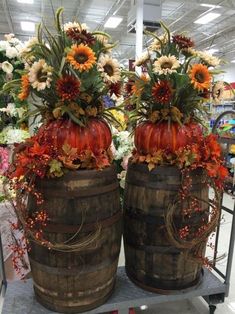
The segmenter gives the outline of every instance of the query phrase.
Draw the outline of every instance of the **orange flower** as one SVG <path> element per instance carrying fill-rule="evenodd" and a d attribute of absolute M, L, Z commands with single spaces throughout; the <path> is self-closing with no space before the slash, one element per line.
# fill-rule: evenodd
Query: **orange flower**
<path fill-rule="evenodd" d="M 18 94 L 18 98 L 22 101 L 26 99 L 27 97 L 28 99 L 29 93 L 29 86 L 30 88 L 29 78 L 27 74 L 26 74 L 21 77 L 21 91 L 19 95 Z"/>
<path fill-rule="evenodd" d="M 229 174 L 229 173 L 227 168 L 223 166 L 220 166 L 218 169 L 218 177 L 223 180 L 230 175 Z"/>
<path fill-rule="evenodd" d="M 210 86 L 211 76 L 206 66 L 202 64 L 194 64 L 189 72 L 189 76 L 193 85 L 195 89 L 201 90 L 208 89 Z"/>
<path fill-rule="evenodd" d="M 96 61 L 96 58 L 94 53 L 92 49 L 88 47 L 83 44 L 78 45 L 74 44 L 73 46 L 72 44 L 71 50 L 67 55 L 67 60 L 72 66 L 72 67 L 81 72 L 85 71 L 89 71 L 92 68 Z"/>

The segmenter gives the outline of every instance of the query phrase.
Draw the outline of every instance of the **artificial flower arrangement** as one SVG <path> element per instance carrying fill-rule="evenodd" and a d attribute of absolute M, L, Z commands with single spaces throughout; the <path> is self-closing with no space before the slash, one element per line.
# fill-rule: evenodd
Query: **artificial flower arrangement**
<path fill-rule="evenodd" d="M 111 133 L 108 125 L 104 119 L 110 121 L 114 117 L 105 106 L 105 96 L 120 93 L 121 72 L 117 60 L 112 58 L 109 53 L 116 44 L 110 43 L 109 35 L 102 32 L 89 32 L 86 25 L 77 22 L 60 25 L 60 19 L 61 10 L 57 12 L 57 34 L 55 38 L 45 27 L 43 33 L 42 28 L 38 28 L 38 37 L 30 40 L 20 55 L 26 64 L 25 68 L 21 73 L 21 78 L 5 85 L 5 91 L 20 88 L 19 98 L 23 100 L 30 96 L 40 98 L 40 102 L 33 102 L 36 108 L 33 113 L 42 115 L 43 125 L 36 136 L 31 138 L 27 142 L 27 146 L 16 155 L 17 173 L 12 173 L 18 177 L 29 172 L 42 176 L 61 176 L 65 168 L 71 169 L 86 168 L 101 168 L 110 164 L 111 156 L 108 152 L 111 141 Z M 84 133 L 81 139 L 68 135 L 75 130 L 80 134 Z M 35 146 L 40 145 L 40 152 L 30 152 Z M 21 157 L 25 158 L 25 162 L 20 162 Z M 88 126 L 89 132 L 84 131 Z M 62 146 L 66 138 L 66 145 Z M 35 162 L 37 157 L 40 161 Z"/>
<path fill-rule="evenodd" d="M 105 107 L 105 96 L 120 95 L 121 81 L 121 71 L 117 60 L 110 57 L 111 50 L 115 45 L 108 34 L 101 32 L 90 32 L 85 24 L 73 21 L 62 25 L 61 16 L 63 9 L 58 9 L 56 16 L 56 35 L 49 33 L 45 25 L 39 26 L 37 38 L 32 38 L 21 51 L 21 57 L 25 64 L 25 68 L 21 72 L 21 77 L 4 85 L 4 91 L 19 91 L 18 96 L 22 101 L 31 96 L 32 103 L 35 107 L 31 114 L 41 117 L 42 124 L 37 133 L 16 147 L 12 162 L 7 173 L 10 187 L 17 191 L 13 205 L 20 223 L 12 228 L 23 228 L 26 235 L 30 235 L 39 244 L 53 249 L 53 245 L 50 241 L 45 239 L 44 228 L 49 218 L 47 209 L 43 207 L 44 197 L 35 187 L 35 181 L 43 179 L 61 180 L 63 176 L 77 170 L 100 170 L 110 166 L 113 159 L 110 147 L 112 139 L 112 135 L 108 123 L 115 119 L 110 107 Z M 22 259 L 22 245 L 25 249 L 25 238 L 21 238 L 14 249 L 14 267 L 20 272 L 23 264 Z M 32 215 L 26 208 L 25 198 L 28 194 L 32 195 L 36 200 L 38 211 Z M 68 246 L 65 242 L 64 246 Z"/>
<path fill-rule="evenodd" d="M 25 138 L 29 137 L 27 130 L 27 120 L 26 116 L 27 108 L 27 104 L 25 101 L 23 102 L 18 98 L 18 94 L 12 91 L 8 93 L 2 91 L 4 84 L 8 82 L 12 81 L 20 77 L 20 71 L 24 68 L 24 64 L 20 56 L 21 52 L 24 47 L 24 45 L 19 39 L 15 38 L 14 34 L 5 34 L 5 40 L 0 41 L 0 145 L 7 145 L 22 142 Z"/>
<path fill-rule="evenodd" d="M 194 275 L 188 278 L 188 285 L 192 285 L 198 280 L 202 263 L 209 264 L 204 254 L 207 241 L 211 233 L 215 230 L 220 217 L 219 196 L 228 173 L 223 160 L 220 146 L 215 135 L 203 131 L 203 123 L 202 118 L 206 113 L 206 103 L 213 99 L 220 100 L 222 96 L 224 83 L 216 82 L 215 75 L 220 72 L 215 68 L 222 62 L 217 58 L 205 52 L 195 50 L 193 40 L 181 34 L 171 34 L 168 28 L 162 23 L 163 35 L 159 36 L 154 33 L 147 32 L 153 39 L 151 44 L 140 58 L 135 61 L 135 66 L 144 68 L 144 73 L 140 75 L 133 72 L 126 72 L 128 79 L 126 90 L 128 94 L 125 100 L 126 107 L 131 109 L 130 116 L 134 125 L 134 142 L 135 148 L 129 160 L 124 198 L 124 239 L 126 255 L 126 267 L 130 278 L 144 286 L 142 273 L 148 272 L 149 289 L 156 288 L 164 289 L 161 283 L 170 289 L 184 286 L 173 286 L 178 282 L 167 278 L 159 270 L 163 265 L 156 263 L 169 256 L 159 256 L 155 252 L 155 257 L 149 256 L 150 260 L 156 260 L 155 268 L 150 270 L 142 269 L 144 260 L 132 261 L 133 251 L 140 244 L 144 247 L 156 242 L 176 249 L 182 256 L 181 262 L 174 261 L 175 267 L 182 268 L 182 272 L 178 274 L 182 284 L 188 270 L 194 268 Z M 162 225 L 151 225 L 148 230 L 148 222 L 161 213 L 164 217 Z M 213 188 L 215 192 L 213 201 L 208 199 L 208 186 Z M 178 190 L 170 190 L 174 179 L 180 184 Z M 198 192 L 194 190 L 196 179 L 199 183 Z M 197 217 L 197 223 L 191 221 L 192 217 Z M 144 255 L 148 261 L 148 251 L 144 251 Z M 170 177 L 171 169 L 176 177 Z M 170 276 L 174 269 L 169 270 Z M 164 179 L 164 170 L 166 174 Z"/>
<path fill-rule="evenodd" d="M 215 68 L 220 64 L 220 60 L 206 52 L 195 50 L 193 39 L 180 35 L 172 35 L 163 23 L 164 34 L 159 37 L 155 34 L 146 32 L 154 38 L 147 50 L 135 63 L 136 66 L 144 66 L 148 71 L 142 75 L 130 74 L 128 85 L 130 92 L 126 102 L 135 108 L 132 112 L 132 120 L 137 121 L 138 125 L 135 131 L 135 142 L 136 150 L 133 156 L 136 161 L 147 161 L 150 170 L 157 165 L 166 163 L 171 164 L 177 164 L 180 168 L 197 163 L 197 167 L 201 163 L 213 178 L 223 179 L 227 173 L 220 157 L 219 146 L 214 135 L 204 136 L 199 124 L 202 123 L 202 115 L 208 110 L 204 104 L 213 99 L 222 98 L 224 84 L 220 81 L 216 82 L 214 77 L 218 72 Z"/>

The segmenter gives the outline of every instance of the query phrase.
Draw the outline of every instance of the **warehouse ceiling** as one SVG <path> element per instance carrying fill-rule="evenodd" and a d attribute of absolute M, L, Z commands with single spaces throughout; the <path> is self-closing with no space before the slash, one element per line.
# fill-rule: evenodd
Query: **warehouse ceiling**
<path fill-rule="evenodd" d="M 22 40 L 27 40 L 34 35 L 32 32 L 22 30 L 20 22 L 22 21 L 38 23 L 43 19 L 49 28 L 53 28 L 53 11 L 62 6 L 64 7 L 64 18 L 65 22 L 78 19 L 82 22 L 84 22 L 92 29 L 104 30 L 104 24 L 110 16 L 115 15 L 123 18 L 121 23 L 116 29 L 106 29 L 113 37 L 113 39 L 119 41 L 119 47 L 114 50 L 116 56 L 123 64 L 127 63 L 127 59 L 135 57 L 135 34 L 128 33 L 128 25 L 130 21 L 130 13 L 136 0 L 69 0 L 65 1 L 61 0 L 26 0 L 31 3 L 19 3 L 24 0 L 0 0 L 0 39 L 6 33 L 13 33 Z M 163 21 L 169 26 L 171 31 L 178 33 L 186 32 L 186 34 L 194 39 L 197 49 L 213 49 L 215 55 L 229 62 L 235 59 L 235 0 L 201 0 L 203 1 L 191 0 L 184 1 L 176 0 L 143 0 L 147 6 L 150 3 L 155 6 L 155 11 L 159 17 L 158 19 Z M 208 13 L 219 13 L 218 17 L 209 23 L 203 25 L 194 23 L 195 20 L 203 16 Z M 144 46 L 150 39 L 144 36 Z M 158 30 L 159 35 L 162 32 Z"/>

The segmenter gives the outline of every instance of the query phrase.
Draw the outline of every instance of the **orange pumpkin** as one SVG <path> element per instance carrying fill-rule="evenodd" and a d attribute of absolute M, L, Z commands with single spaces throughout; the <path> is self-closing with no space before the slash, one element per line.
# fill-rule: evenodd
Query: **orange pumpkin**
<path fill-rule="evenodd" d="M 164 150 L 168 150 L 172 152 L 176 151 L 178 149 L 194 142 L 196 137 L 202 136 L 202 131 L 199 125 L 195 123 L 186 124 L 182 126 L 175 122 L 172 122 L 169 124 L 165 122 L 154 123 L 150 121 L 146 121 L 139 124 L 135 131 L 135 145 L 138 153 L 143 154 L 153 153 L 160 149 Z"/>
<path fill-rule="evenodd" d="M 46 142 L 53 145 L 55 148 L 60 149 L 62 148 L 64 144 L 68 144 L 72 148 L 77 148 L 78 153 L 80 153 L 87 150 L 92 151 L 95 155 L 101 151 L 106 150 L 110 147 L 112 139 L 112 135 L 110 129 L 108 125 L 104 120 L 96 118 L 90 118 L 87 123 L 85 127 L 79 125 L 70 120 L 66 119 L 61 119 L 50 122 L 40 128 L 38 135 L 40 140 L 38 141 Z"/>

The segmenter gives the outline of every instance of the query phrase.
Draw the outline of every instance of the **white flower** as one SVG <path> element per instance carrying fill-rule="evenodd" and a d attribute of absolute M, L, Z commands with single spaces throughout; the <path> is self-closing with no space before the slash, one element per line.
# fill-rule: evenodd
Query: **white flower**
<path fill-rule="evenodd" d="M 7 48 L 10 47 L 9 43 L 6 41 L 0 41 L 0 51 L 6 51 Z"/>
<path fill-rule="evenodd" d="M 119 183 L 121 188 L 124 189 L 125 187 L 125 180 L 127 171 L 125 170 L 124 170 L 119 174 L 118 175 L 118 179 L 121 181 Z"/>
<path fill-rule="evenodd" d="M 1 143 L 8 144 L 8 145 L 16 143 L 19 143 L 24 141 L 31 136 L 30 135 L 26 130 L 11 128 L 13 127 L 9 126 L 5 128 L 4 128 L 2 132 L 1 133 Z"/>
<path fill-rule="evenodd" d="M 7 47 L 6 52 L 6 56 L 11 59 L 17 57 L 18 53 L 17 49 L 14 47 Z"/>
<path fill-rule="evenodd" d="M 15 35 L 12 33 L 8 34 L 5 34 L 4 37 L 7 41 L 11 41 L 13 37 L 14 39 Z"/>
<path fill-rule="evenodd" d="M 147 62 L 150 58 L 150 55 L 149 51 L 145 51 L 147 52 L 142 53 L 142 55 L 135 61 L 133 65 L 136 66 L 140 66 Z"/>
<path fill-rule="evenodd" d="M 160 36 L 159 35 L 160 42 L 156 37 L 150 45 L 149 48 L 149 50 L 156 51 L 160 50 L 161 48 L 161 42 L 163 46 L 168 42 L 168 38 L 167 34 L 165 34 Z"/>
<path fill-rule="evenodd" d="M 76 28 L 80 30 L 80 31 L 83 30 L 88 30 L 88 26 L 84 23 L 80 24 L 76 22 L 67 22 L 69 23 L 65 23 L 63 27 L 65 32 L 66 32 L 70 29 L 72 28 Z"/>
<path fill-rule="evenodd" d="M 37 89 L 37 91 L 44 90 L 45 88 L 49 88 L 51 86 L 52 76 L 52 72 L 53 68 L 46 63 L 44 59 L 40 59 L 39 61 L 34 62 L 29 71 L 29 80 L 33 88 Z"/>
<path fill-rule="evenodd" d="M 97 68 L 103 78 L 105 82 L 110 83 L 117 83 L 119 80 L 120 82 L 121 76 L 120 67 L 118 61 L 115 59 L 114 59 L 107 55 L 102 55 L 99 59 L 99 61 L 97 65 Z"/>
<path fill-rule="evenodd" d="M 160 75 L 162 74 L 166 75 L 167 74 L 171 74 L 174 72 L 176 72 L 176 69 L 180 67 L 180 63 L 179 62 L 176 58 L 177 57 L 169 55 L 167 56 L 163 56 L 159 58 L 154 62 L 154 66 L 153 70 Z"/>
<path fill-rule="evenodd" d="M 7 108 L 6 108 L 9 115 L 13 117 L 13 116 L 17 116 L 17 111 L 14 103 L 8 103 Z"/>
<path fill-rule="evenodd" d="M 2 70 L 6 73 L 9 74 L 13 72 L 14 68 L 11 63 L 7 62 L 9 61 L 4 61 L 1 65 Z"/>
<path fill-rule="evenodd" d="M 198 51 L 197 54 L 197 56 L 209 66 L 215 67 L 219 65 L 221 60 L 218 57 L 214 56 L 211 54 L 205 51 Z"/>
<path fill-rule="evenodd" d="M 35 37 L 30 38 L 27 42 L 25 42 L 21 47 L 19 51 L 19 55 L 22 59 L 26 59 L 24 58 L 26 57 L 28 53 L 32 51 L 32 47 L 36 44 L 38 44 L 38 39 Z M 28 59 L 30 58 L 27 58 L 27 63 L 28 61 Z M 32 59 L 33 56 L 30 57 Z"/>
<path fill-rule="evenodd" d="M 96 34 L 94 35 L 98 42 L 99 41 L 101 44 L 106 45 L 108 43 L 109 39 L 107 36 L 100 34 Z"/>

